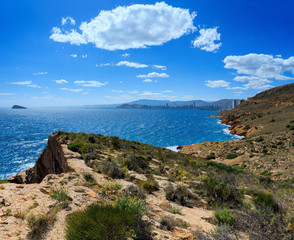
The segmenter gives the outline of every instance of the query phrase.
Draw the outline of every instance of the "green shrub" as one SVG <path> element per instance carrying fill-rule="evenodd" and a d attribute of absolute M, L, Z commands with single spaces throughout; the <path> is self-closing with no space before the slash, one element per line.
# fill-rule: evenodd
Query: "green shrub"
<path fill-rule="evenodd" d="M 208 155 L 206 157 L 207 160 L 214 159 L 215 159 L 215 153 L 213 152 Z"/>
<path fill-rule="evenodd" d="M 96 140 L 94 136 L 92 134 L 91 137 L 90 135 L 88 139 L 90 143 L 96 143 Z"/>
<path fill-rule="evenodd" d="M 133 170 L 139 173 L 143 173 L 149 170 L 149 162 L 151 159 L 144 156 L 138 155 L 140 156 L 132 155 L 131 155 L 125 163 L 125 164 L 128 169 Z"/>
<path fill-rule="evenodd" d="M 119 166 L 118 164 L 113 161 L 105 161 L 102 163 L 101 170 L 101 171 L 114 179 L 118 179 L 125 178 L 126 174 L 126 171 Z"/>
<path fill-rule="evenodd" d="M 92 184 L 95 183 L 95 180 L 92 174 L 90 173 L 84 173 L 83 176 L 86 181 Z"/>
<path fill-rule="evenodd" d="M 165 190 L 166 194 L 166 198 L 167 200 L 175 202 L 183 206 L 193 207 L 191 205 L 191 201 L 193 198 L 193 196 L 188 189 L 184 186 L 177 186 L 175 189 L 172 185 Z"/>
<path fill-rule="evenodd" d="M 69 144 L 67 145 L 68 149 L 74 152 L 79 152 L 81 154 L 85 152 L 86 150 L 86 145 L 85 147 L 84 143 L 80 142 L 75 143 Z"/>
<path fill-rule="evenodd" d="M 176 214 L 181 214 L 181 209 L 173 206 L 171 205 L 169 205 L 167 206 L 163 209 L 171 213 Z"/>
<path fill-rule="evenodd" d="M 268 208 L 274 211 L 274 212 L 278 212 L 279 211 L 279 207 L 277 203 L 275 201 L 273 195 L 269 193 L 258 192 L 254 194 L 253 201 L 257 208 L 264 209 L 264 208 Z"/>
<path fill-rule="evenodd" d="M 146 195 L 142 190 L 141 188 L 134 185 L 130 185 L 129 187 L 124 190 L 124 192 L 127 196 L 136 197 L 139 199 L 143 200 L 146 199 Z"/>
<path fill-rule="evenodd" d="M 206 198 L 211 207 L 222 206 L 236 206 L 242 204 L 244 196 L 244 193 L 237 188 L 231 184 L 228 184 L 228 182 L 223 181 L 213 178 L 209 178 L 203 180 L 204 185 L 203 185 L 205 192 Z"/>
<path fill-rule="evenodd" d="M 108 240 L 125 240 L 131 237 L 135 234 L 138 217 L 132 212 L 127 209 L 122 209 L 118 206 L 106 205 L 103 206 L 99 205 L 91 205 L 83 211 L 79 211 L 68 216 L 66 220 L 66 239 L 69 240 L 82 240 L 80 239 L 95 240 L 99 239 Z"/>
<path fill-rule="evenodd" d="M 234 159 L 235 158 L 239 156 L 236 154 L 228 154 L 226 157 L 226 159 Z"/>
<path fill-rule="evenodd" d="M 120 196 L 116 201 L 115 206 L 123 210 L 127 209 L 127 210 L 136 215 L 140 215 L 140 216 L 146 213 L 146 203 L 143 201 L 135 197 L 125 196 Z"/>
<path fill-rule="evenodd" d="M 233 225 L 236 218 L 236 215 L 229 210 L 227 209 L 221 209 L 223 210 L 219 210 L 214 213 L 215 217 L 216 224 L 219 225 L 224 225 L 222 224 L 229 225 Z"/>
<path fill-rule="evenodd" d="M 101 186 L 101 189 L 99 193 L 103 196 L 105 196 L 109 194 L 110 192 L 112 195 L 117 193 L 118 191 L 119 190 L 120 190 L 122 186 L 118 183 L 114 182 L 111 182 L 111 183 L 104 185 Z"/>
<path fill-rule="evenodd" d="M 149 194 L 151 194 L 153 192 L 158 190 L 159 188 L 158 184 L 154 179 L 150 179 L 150 178 L 145 181 L 142 181 L 140 184 L 140 185 L 145 192 Z"/>
<path fill-rule="evenodd" d="M 260 136 L 260 137 L 255 140 L 257 142 L 263 142 L 264 140 L 264 138 Z"/>
<path fill-rule="evenodd" d="M 183 228 L 187 228 L 188 226 L 188 224 L 184 221 L 181 219 L 168 216 L 163 216 L 165 217 L 161 217 L 160 221 L 161 227 L 162 229 L 170 231 L 174 230 L 176 226 Z"/>

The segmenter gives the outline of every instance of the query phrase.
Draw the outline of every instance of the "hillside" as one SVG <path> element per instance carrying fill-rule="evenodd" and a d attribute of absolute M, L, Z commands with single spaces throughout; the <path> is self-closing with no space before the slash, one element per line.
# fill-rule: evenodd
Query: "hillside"
<path fill-rule="evenodd" d="M 221 122 L 230 125 L 230 130 L 232 134 L 236 134 L 247 137 L 241 140 L 225 142 L 213 142 L 196 144 L 188 146 L 182 146 L 180 151 L 189 154 L 204 158 L 213 153 L 212 161 L 220 162 L 231 165 L 241 166 L 247 171 L 260 175 L 270 176 L 273 179 L 294 179 L 294 84 L 289 84 L 262 92 L 251 98 L 245 101 L 230 111 L 221 112 L 218 116 L 221 117 Z"/>
<path fill-rule="evenodd" d="M 168 239 L 172 240 L 213 239 L 276 239 L 293 239 L 294 230 L 293 181 L 286 180 L 272 181 L 266 176 L 256 176 L 244 171 L 242 167 L 229 166 L 205 160 L 189 155 L 173 152 L 169 150 L 113 137 L 81 133 L 58 132 L 51 135 L 47 145 L 34 167 L 18 174 L 10 179 L 1 181 L 0 200 L 2 214 L 0 224 L 0 239 L 66 239 L 70 240 L 77 239 L 126 239 L 157 240 Z"/>

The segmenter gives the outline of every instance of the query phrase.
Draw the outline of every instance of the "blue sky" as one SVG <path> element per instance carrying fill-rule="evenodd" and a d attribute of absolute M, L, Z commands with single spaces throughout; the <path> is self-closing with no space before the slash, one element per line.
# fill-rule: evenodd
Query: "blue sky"
<path fill-rule="evenodd" d="M 92 104 L 120 103 L 140 99 L 193 100 L 191 99 L 214 100 L 225 98 L 248 98 L 265 89 L 293 82 L 294 72 L 294 2 L 290 0 L 270 1 L 260 0 L 252 1 L 230 0 L 207 0 L 203 1 L 189 0 L 157 2 L 153 1 L 116 1 L 78 0 L 72 1 L 2 0 L 0 11 L 0 27 L 1 31 L 0 48 L 1 57 L 0 66 L 0 107 L 9 107 L 14 104 L 29 106 L 74 106 Z"/>

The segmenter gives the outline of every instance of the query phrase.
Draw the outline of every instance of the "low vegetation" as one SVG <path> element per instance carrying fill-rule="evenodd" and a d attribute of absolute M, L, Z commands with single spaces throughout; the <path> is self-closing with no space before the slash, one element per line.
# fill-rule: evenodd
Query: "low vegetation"
<path fill-rule="evenodd" d="M 207 235 L 205 239 L 230 239 L 223 236 L 238 236 L 242 232 L 247 234 L 252 239 L 292 239 L 294 232 L 293 221 L 294 208 L 292 200 L 294 196 L 293 180 L 272 180 L 269 171 L 262 175 L 255 175 L 244 170 L 246 164 L 231 166 L 210 161 L 215 154 L 211 153 L 205 160 L 188 155 L 172 152 L 166 149 L 106 136 L 80 133 L 75 134 L 62 132 L 60 136 L 69 148 L 79 152 L 87 165 L 97 172 L 106 174 L 110 180 L 104 183 L 96 185 L 98 195 L 105 199 L 100 203 L 70 215 L 67 222 L 67 239 L 79 239 L 80 234 L 91 234 L 86 225 L 99 227 L 92 233 L 105 235 L 93 235 L 91 239 L 150 239 L 150 226 L 142 220 L 142 216 L 148 213 L 145 202 L 146 195 L 155 194 L 158 190 L 162 191 L 155 179 L 156 174 L 172 183 L 168 186 L 164 187 L 166 199 L 172 203 L 161 208 L 170 214 L 181 214 L 181 208 L 176 206 L 194 207 L 205 202 L 207 207 L 215 212 L 213 223 L 218 226 L 215 231 Z M 177 227 L 186 228 L 185 224 L 171 218 L 162 217 L 160 223 L 162 228 L 169 231 Z M 131 181 L 135 184 L 123 189 L 119 183 L 110 179 L 123 179 Z M 258 146 L 267 141 L 266 137 L 251 139 L 252 146 Z M 147 180 L 134 180 L 131 175 L 135 173 L 147 178 Z M 97 224 L 107 220 L 108 216 L 113 221 L 111 226 Z M 275 145 L 279 148 L 284 146 L 277 143 L 278 139 L 269 145 Z M 228 159 L 233 159 L 239 155 L 232 152 Z M 91 176 L 83 175 L 86 181 L 91 183 Z M 260 172 L 267 170 L 259 163 Z M 109 210 L 109 215 L 104 214 L 105 209 Z M 129 223 L 125 226 L 122 221 Z"/>

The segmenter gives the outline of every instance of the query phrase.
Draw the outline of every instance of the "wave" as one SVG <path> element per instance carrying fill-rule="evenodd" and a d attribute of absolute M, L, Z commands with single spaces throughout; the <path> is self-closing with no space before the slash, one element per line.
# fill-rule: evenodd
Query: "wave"
<path fill-rule="evenodd" d="M 169 146 L 165 148 L 175 152 L 178 152 L 178 149 L 176 149 L 180 146 Z"/>

